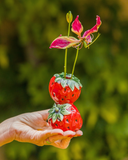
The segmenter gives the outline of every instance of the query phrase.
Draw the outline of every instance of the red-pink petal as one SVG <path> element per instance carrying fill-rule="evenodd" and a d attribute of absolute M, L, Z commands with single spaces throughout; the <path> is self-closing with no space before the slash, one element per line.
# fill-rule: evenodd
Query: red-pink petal
<path fill-rule="evenodd" d="M 102 22 L 101 21 L 99 16 L 97 14 L 96 21 L 96 25 L 89 30 L 85 31 L 83 35 L 83 37 L 86 37 L 91 34 L 98 31 L 98 29 L 100 26 Z"/>
<path fill-rule="evenodd" d="M 86 38 L 86 43 L 88 44 L 92 42 L 93 37 L 90 36 L 92 35 L 88 35 Z"/>
<path fill-rule="evenodd" d="M 53 48 L 64 49 L 71 47 L 79 43 L 81 41 L 75 38 L 70 36 L 71 37 L 63 36 L 59 36 L 61 37 L 56 38 L 51 44 L 49 48 Z"/>
<path fill-rule="evenodd" d="M 73 32 L 79 36 L 80 36 L 82 31 L 83 31 L 83 27 L 80 21 L 78 20 L 79 16 L 77 15 L 76 19 L 73 21 L 72 26 L 72 30 L 71 28 L 72 32 Z"/>
<path fill-rule="evenodd" d="M 98 28 L 99 28 L 102 22 L 101 21 L 99 16 L 97 14 L 96 19 L 96 24 Z"/>

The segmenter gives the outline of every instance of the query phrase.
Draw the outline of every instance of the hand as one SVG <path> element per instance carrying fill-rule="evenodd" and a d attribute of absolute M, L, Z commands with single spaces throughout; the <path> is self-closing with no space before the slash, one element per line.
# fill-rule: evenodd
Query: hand
<path fill-rule="evenodd" d="M 82 135 L 82 131 L 80 131 L 80 130 L 76 132 L 70 131 L 63 132 L 61 129 L 52 129 L 50 125 L 47 122 L 48 114 L 48 110 L 43 110 L 45 111 L 41 111 L 35 112 L 22 114 L 18 116 L 11 118 L 10 121 L 11 122 L 10 129 L 13 133 L 13 140 L 16 140 L 20 142 L 27 142 L 35 144 L 39 146 L 48 145 L 50 145 L 55 146 L 55 147 L 64 149 L 68 147 L 69 144 L 72 137 L 80 136 Z M 8 120 L 6 123 L 8 122 L 9 124 Z"/>

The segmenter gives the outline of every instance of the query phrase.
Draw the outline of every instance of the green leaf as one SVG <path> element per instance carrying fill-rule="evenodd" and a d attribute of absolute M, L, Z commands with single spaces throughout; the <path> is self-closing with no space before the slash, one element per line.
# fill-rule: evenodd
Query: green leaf
<path fill-rule="evenodd" d="M 65 104 L 63 104 L 64 109 L 68 109 L 71 105 L 72 104 L 67 103 Z"/>
<path fill-rule="evenodd" d="M 66 104 L 57 104 L 57 107 L 61 109 L 67 109 L 72 105 L 68 103 L 64 103 Z"/>
<path fill-rule="evenodd" d="M 82 87 L 83 87 L 81 83 L 79 81 L 79 85 Z"/>
<path fill-rule="evenodd" d="M 74 89 L 74 81 L 72 80 L 68 80 L 68 84 L 71 90 L 73 91 Z"/>
<path fill-rule="evenodd" d="M 52 118 L 52 114 L 49 114 L 48 117 L 48 119 Z"/>
<path fill-rule="evenodd" d="M 67 80 L 63 80 L 62 78 L 61 83 L 62 87 L 64 88 L 67 84 Z"/>
<path fill-rule="evenodd" d="M 82 84 L 81 84 L 79 79 L 78 78 L 74 76 L 72 79 L 79 84 L 79 86 L 83 87 L 82 86 Z"/>
<path fill-rule="evenodd" d="M 64 77 L 64 72 L 63 72 L 59 74 L 61 77 Z"/>
<path fill-rule="evenodd" d="M 56 112 L 57 111 L 60 109 L 56 106 L 54 107 Z"/>
<path fill-rule="evenodd" d="M 67 109 L 63 109 L 60 111 L 62 115 L 68 115 L 72 113 L 66 110 Z"/>
<path fill-rule="evenodd" d="M 58 74 L 54 74 L 55 77 L 59 77 L 61 75 Z"/>
<path fill-rule="evenodd" d="M 53 113 L 54 112 L 54 108 L 53 107 L 47 112 L 49 113 Z"/>
<path fill-rule="evenodd" d="M 75 86 L 79 91 L 80 88 L 78 83 L 76 82 L 75 81 Z"/>
<path fill-rule="evenodd" d="M 55 81 L 56 82 L 60 82 L 63 88 L 67 85 L 68 85 L 73 92 L 74 88 L 75 87 L 77 87 L 75 88 L 80 89 L 80 85 L 82 88 L 82 84 L 81 84 L 79 79 L 73 75 L 72 79 L 65 79 L 64 76 L 64 72 L 60 73 L 62 74 L 57 74 L 53 75 L 56 76 Z M 66 76 L 70 78 L 71 76 L 71 74 L 66 74 Z"/>
<path fill-rule="evenodd" d="M 53 124 L 54 122 L 55 124 L 55 122 L 57 118 L 57 114 L 55 112 L 52 117 Z"/>
<path fill-rule="evenodd" d="M 56 79 L 55 77 L 55 82 L 61 81 L 63 79 L 61 77 L 57 77 Z"/>
<path fill-rule="evenodd" d="M 78 83 L 79 81 L 80 80 L 76 77 L 74 75 L 72 79 Z"/>
<path fill-rule="evenodd" d="M 53 105 L 54 109 L 57 105 L 55 102 Z"/>
<path fill-rule="evenodd" d="M 63 116 L 60 112 L 59 114 L 58 112 L 57 117 L 58 118 L 62 121 L 63 120 Z"/>
<path fill-rule="evenodd" d="M 61 108 L 65 107 L 65 104 L 57 104 L 58 109 L 59 108 Z"/>

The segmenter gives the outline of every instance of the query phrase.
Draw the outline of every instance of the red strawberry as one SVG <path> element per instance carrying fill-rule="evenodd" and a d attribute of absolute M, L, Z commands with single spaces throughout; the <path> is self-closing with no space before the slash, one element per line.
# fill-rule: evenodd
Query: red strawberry
<path fill-rule="evenodd" d="M 67 74 L 65 79 L 64 77 L 64 73 L 60 73 L 62 74 L 55 74 L 51 79 L 49 85 L 49 92 L 52 99 L 57 103 L 62 104 L 69 103 L 73 103 L 77 100 L 80 95 L 82 86 L 79 79 L 77 77 L 73 76 L 71 80 L 71 74 Z"/>
<path fill-rule="evenodd" d="M 79 130 L 82 126 L 83 122 L 80 114 L 78 110 L 75 105 L 67 103 L 65 104 L 57 104 L 55 103 L 51 109 L 49 110 L 48 123 L 54 128 L 52 129 L 58 128 L 63 130 L 64 131 L 70 130 L 75 131 Z"/>

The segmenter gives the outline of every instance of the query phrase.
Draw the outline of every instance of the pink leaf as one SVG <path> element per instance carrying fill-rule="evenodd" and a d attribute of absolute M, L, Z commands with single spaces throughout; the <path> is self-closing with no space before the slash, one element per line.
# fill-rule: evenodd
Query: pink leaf
<path fill-rule="evenodd" d="M 102 22 L 101 21 L 99 16 L 97 14 L 96 21 L 96 25 L 89 30 L 85 31 L 83 35 L 83 37 L 86 37 L 91 34 L 98 31 L 98 29 L 100 26 Z"/>
<path fill-rule="evenodd" d="M 57 38 L 51 43 L 51 44 L 49 48 L 53 48 L 64 49 L 75 46 L 77 44 L 81 41 L 75 38 L 70 36 L 71 37 L 65 36 L 61 36 Z"/>
<path fill-rule="evenodd" d="M 77 15 L 76 19 L 73 21 L 72 26 L 72 30 L 71 28 L 72 32 L 73 32 L 79 36 L 81 36 L 81 32 L 83 31 L 83 27 L 80 21 L 78 20 L 79 16 Z"/>

